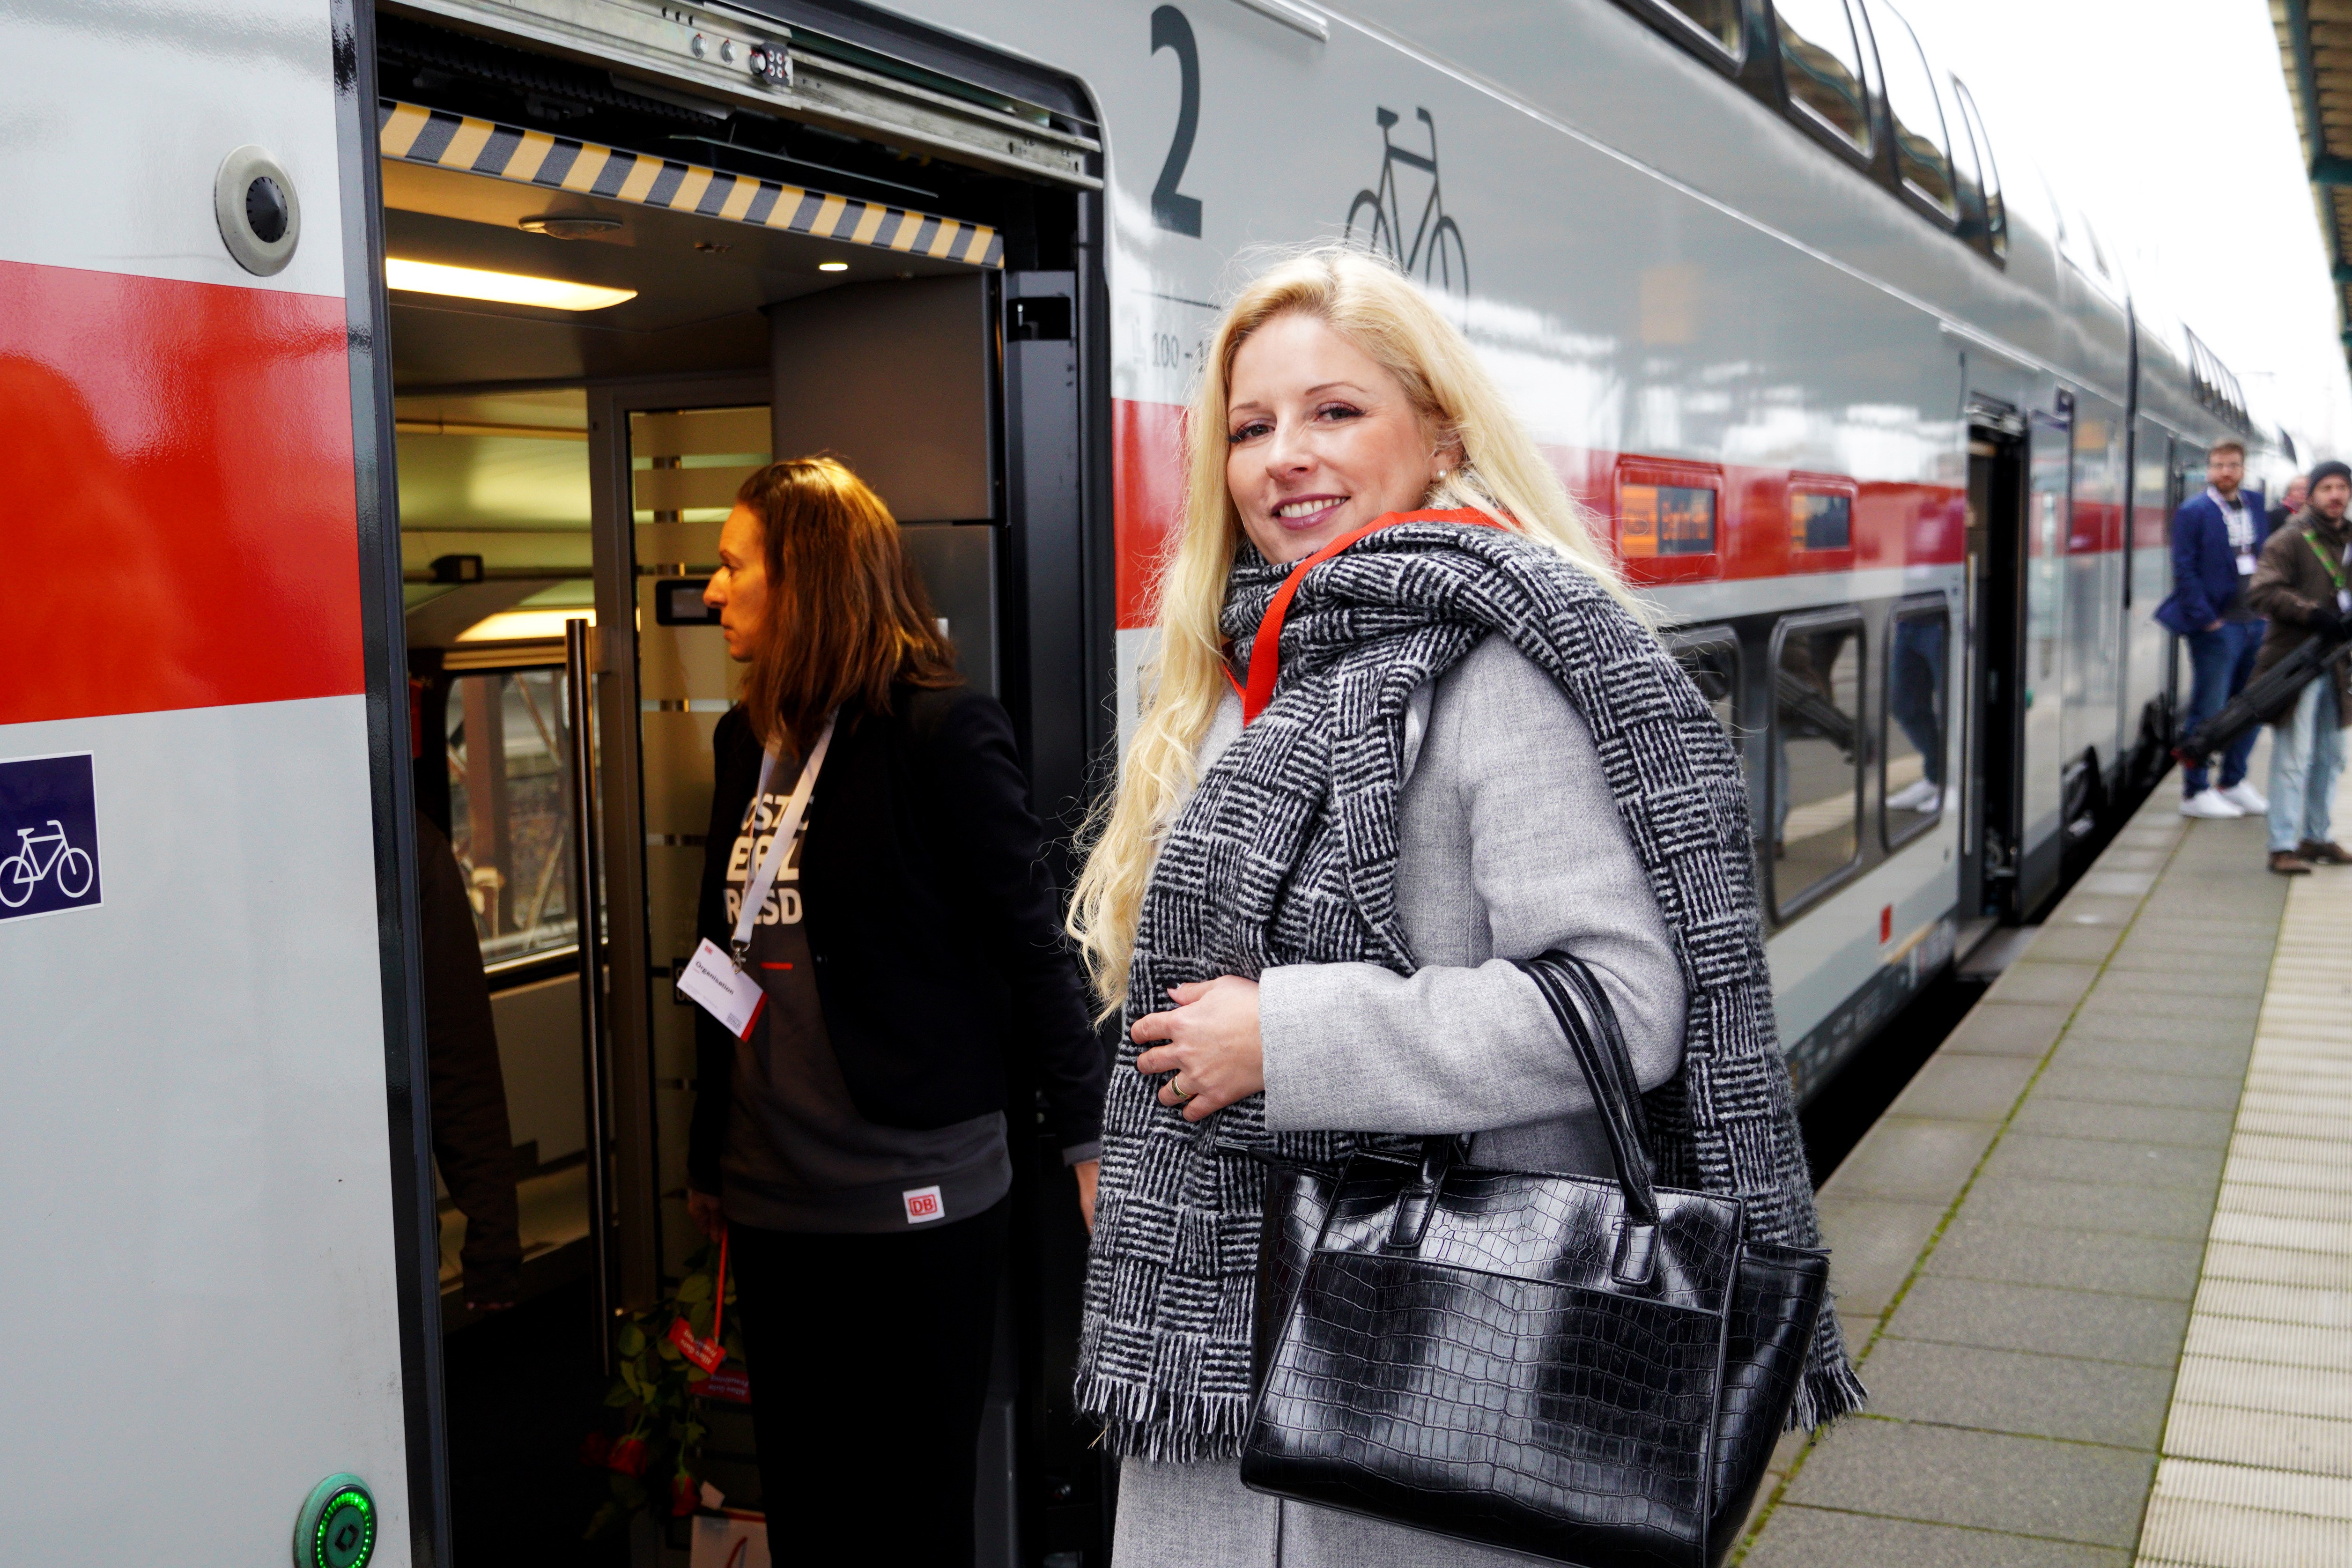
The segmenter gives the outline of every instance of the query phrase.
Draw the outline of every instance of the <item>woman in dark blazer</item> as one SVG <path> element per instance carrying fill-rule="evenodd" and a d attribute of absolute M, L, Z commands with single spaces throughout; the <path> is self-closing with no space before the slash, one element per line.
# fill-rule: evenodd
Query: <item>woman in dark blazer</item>
<path fill-rule="evenodd" d="M 989 1368 L 1012 1173 L 1007 1086 L 1035 1086 L 1091 1225 L 1106 1065 L 1061 931 L 1009 720 L 996 701 L 962 685 L 887 508 L 851 471 L 826 458 L 772 464 L 746 480 L 719 540 L 720 566 L 707 589 L 733 658 L 748 666 L 744 700 L 719 723 L 700 934 L 728 952 L 749 891 L 761 891 L 740 959 L 765 998 L 742 1038 L 699 1013 L 698 1086 L 689 1148 L 689 1210 L 708 1236 L 729 1232 L 751 1372 L 761 1472 L 772 1553 L 885 1564 L 970 1563 L 975 1444 Z M 759 874 L 777 832 L 792 834 L 763 891 Z"/>

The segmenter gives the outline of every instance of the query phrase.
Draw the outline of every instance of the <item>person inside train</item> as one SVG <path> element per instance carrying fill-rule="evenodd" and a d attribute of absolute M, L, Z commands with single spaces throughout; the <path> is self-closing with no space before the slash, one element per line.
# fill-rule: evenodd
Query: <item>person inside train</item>
<path fill-rule="evenodd" d="M 1077 1399 L 1121 1458 L 1115 1568 L 1318 1563 L 1498 1564 L 1525 1558 L 1244 1489 L 1237 1458 L 1251 1421 L 1252 1336 L 1263 1189 L 1249 1156 L 1337 1159 L 1369 1134 L 1472 1134 L 1477 1166 L 1606 1173 L 1612 1169 L 1593 1101 L 1556 1016 L 1519 963 L 1557 951 L 1588 968 L 1622 1024 L 1641 1088 L 1681 1087 L 1648 1101 L 1660 1167 L 1742 1184 L 1755 1234 L 1811 1237 L 1816 1223 L 1765 969 L 1748 818 L 1736 757 L 1706 704 L 1656 639 L 1577 508 L 1459 331 L 1387 262 L 1332 246 L 1280 262 L 1241 290 L 1212 336 L 1187 425 L 1191 447 L 1181 538 L 1165 576 L 1150 694 L 1081 874 L 1071 916 L 1102 1005 L 1126 1022 L 1106 1113 L 1103 1194 L 1084 1301 Z M 1799 1408 L 1808 1422 L 1855 1408 L 1863 1395 L 1826 1313 Z M 1733 914 L 1724 924 L 1669 917 L 1666 899 L 1700 898 Z M 1666 831 L 1661 803 L 1698 794 L 1711 805 Z M 1741 1102 L 1742 1141 L 1727 1142 L 1715 1111 L 1727 1094 Z M 1664 841 L 1700 832 L 1669 868 Z"/>
<path fill-rule="evenodd" d="M 465 1303 L 475 1310 L 499 1310 L 515 1306 L 520 1295 L 522 1250 L 520 1234 L 516 1162 L 496 1028 L 474 913 L 452 845 L 437 825 L 421 811 L 415 815 L 418 874 L 418 906 L 432 1143 L 442 1182 L 467 1223 L 459 1255 Z"/>
<path fill-rule="evenodd" d="M 2315 466 L 2307 504 L 2265 544 L 2246 594 L 2251 606 L 2268 622 L 2255 674 L 2265 674 L 2315 636 L 2337 644 L 2352 633 L 2352 467 L 2333 459 Z M 2331 838 L 2330 805 L 2346 754 L 2342 729 L 2352 721 L 2352 668 L 2340 661 L 2326 674 L 2305 684 L 2284 710 L 2265 716 L 2273 723 L 2268 834 L 2269 869 L 2284 875 L 2308 873 L 2315 864 L 2352 865 L 2352 855 Z"/>
<path fill-rule="evenodd" d="M 2182 727 L 2185 734 L 2242 691 L 2252 676 L 2263 635 L 2263 620 L 2248 602 L 2246 590 L 2269 529 L 2269 519 L 2242 493 L 2246 454 L 2241 442 L 2225 438 L 2208 451 L 2208 489 L 2179 507 L 2172 524 L 2173 593 L 2157 609 L 2156 617 L 2187 641 L 2192 672 L 2191 694 Z M 2181 814 L 2192 817 L 2225 819 L 2260 814 L 2267 808 L 2266 797 L 2244 776 L 2256 732 L 2251 729 L 2222 753 L 2219 787 L 2210 787 L 2207 768 L 2184 766 Z"/>
<path fill-rule="evenodd" d="M 2268 509 L 2267 515 L 2269 531 L 2274 532 L 2302 510 L 2309 498 L 2310 478 L 2308 474 L 2298 473 L 2291 478 L 2283 489 L 2281 500 Z"/>
<path fill-rule="evenodd" d="M 1947 802 L 1944 755 L 1947 622 L 1939 616 L 1895 616 L 1891 633 L 1888 701 L 1889 712 L 1918 753 L 1923 770 L 1921 778 L 1888 795 L 1886 807 L 1926 815 L 1941 810 Z"/>
<path fill-rule="evenodd" d="M 757 982 L 762 1005 L 740 1037 L 698 1010 L 698 1081 L 689 1138 L 689 1213 L 707 1236 L 727 1235 L 740 1292 L 761 1480 L 774 1559 L 933 1567 L 972 1561 L 975 1449 L 991 1363 L 1015 1151 L 1034 1148 L 1034 1114 L 1007 1084 L 1033 1085 L 1091 1225 L 1106 1063 L 1041 864 L 1041 840 L 1009 719 L 997 701 L 964 684 L 886 504 L 840 461 L 817 457 L 774 463 L 746 479 L 719 541 L 719 567 L 706 588 L 731 657 L 747 666 L 742 699 L 717 725 L 715 788 L 698 913 L 700 934 Z"/>

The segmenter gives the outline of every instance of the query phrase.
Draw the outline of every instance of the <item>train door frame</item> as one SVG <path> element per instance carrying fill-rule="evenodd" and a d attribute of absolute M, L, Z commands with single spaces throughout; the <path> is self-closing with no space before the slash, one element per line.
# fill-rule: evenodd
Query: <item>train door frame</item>
<path fill-rule="evenodd" d="M 2024 489 L 2016 540 L 2019 548 L 2020 616 L 2019 661 L 2011 689 L 2022 699 L 2016 703 L 2017 763 L 2011 775 L 2019 804 L 2013 921 L 2029 921 L 2061 886 L 2065 867 L 2067 767 L 2063 730 L 2068 637 L 2065 552 L 2073 512 L 2075 412 L 2072 394 L 2062 387 L 2053 392 L 2051 409 L 2034 409 L 2028 415 L 2022 446 Z M 2034 840 L 2038 756 L 2032 711 L 2038 700 L 2053 702 L 2058 743 L 2048 761 L 2047 788 L 2053 792 L 2053 826 L 2045 837 Z M 2063 469 L 2047 528 L 2034 515 L 2034 458 L 2045 435 L 2054 439 L 2056 463 Z M 2048 672 L 2033 668 L 2036 574 L 2032 545 L 2036 529 L 2040 529 L 2050 625 L 2048 637 L 2054 661 Z M 2049 691 L 2040 689 L 2046 675 Z"/>
<path fill-rule="evenodd" d="M 2022 706 L 2017 701 L 2023 665 L 2025 459 L 2027 420 L 2011 406 L 1979 397 L 1968 408 L 1969 520 L 1966 551 L 1966 668 L 1962 719 L 1965 763 L 1959 894 L 1966 919 L 2017 920 L 2021 826 Z"/>

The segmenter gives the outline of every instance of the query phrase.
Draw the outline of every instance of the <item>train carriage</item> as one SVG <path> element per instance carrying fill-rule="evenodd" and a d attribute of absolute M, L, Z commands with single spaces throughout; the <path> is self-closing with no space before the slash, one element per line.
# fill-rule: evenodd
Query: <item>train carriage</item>
<path fill-rule="evenodd" d="M 0 443 L 16 489 L 0 630 L 0 850 L 21 839 L 26 898 L 0 910 L 0 998 L 16 1089 L 0 1117 L 18 1267 L 0 1288 L 21 1322 L 67 1319 L 83 1352 L 29 1360 L 0 1531 L 29 1561 L 74 1555 L 96 1525 L 124 1548 L 262 1560 L 313 1501 L 366 1521 L 380 1562 L 449 1559 L 448 1425 L 476 1323 L 453 1292 L 458 1220 L 435 1184 L 422 1081 L 415 814 L 456 843 L 493 990 L 535 1296 L 583 1300 L 594 1338 L 659 1297 L 693 1245 L 682 1202 L 693 1032 L 670 984 L 688 952 L 728 662 L 698 597 L 734 484 L 772 455 L 838 450 L 893 506 L 971 680 L 1007 702 L 1058 857 L 1135 711 L 1181 475 L 1181 406 L 1223 289 L 1264 249 L 1341 235 L 1391 257 L 1461 323 L 1641 587 L 1746 763 L 1782 1032 L 1801 1093 L 1827 1082 L 1966 943 L 2037 911 L 2165 764 L 2177 660 L 2150 613 L 2168 587 L 2167 521 L 2219 437 L 2245 440 L 2256 476 L 2282 479 L 2296 456 L 2194 332 L 2137 298 L 2098 240 L 1883 0 L 1596 0 L 1438 8 L 1395 0 L 198 0 L 166 10 L 34 0 L 3 16 Z M 1070 1568 L 1104 1562 L 1111 1488 L 1067 1409 L 1081 1236 L 1054 1151 L 1034 1148 L 1015 1185 L 1020 1263 L 983 1444 L 983 1560 Z M 715 1449 L 740 1437 L 740 1409 L 712 1405 Z"/>

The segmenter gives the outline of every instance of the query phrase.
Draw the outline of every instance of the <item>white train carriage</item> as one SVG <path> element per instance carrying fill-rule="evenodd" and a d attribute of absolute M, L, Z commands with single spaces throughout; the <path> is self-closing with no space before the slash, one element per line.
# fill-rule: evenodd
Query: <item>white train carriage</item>
<path fill-rule="evenodd" d="M 656 1298 L 690 1245 L 681 1198 L 692 1033 L 667 982 L 686 952 L 727 663 L 696 597 L 734 483 L 772 453 L 842 451 L 894 506 L 974 680 L 1013 710 L 1043 813 L 1070 826 L 1134 704 L 1158 556 L 1178 511 L 1180 408 L 1222 290 L 1252 248 L 1345 233 L 1393 256 L 1453 310 L 1649 594 L 1747 759 L 1791 1074 L 1814 1089 L 1986 922 L 2031 917 L 2163 761 L 2176 660 L 2148 613 L 2167 588 L 2166 521 L 2215 438 L 2238 436 L 2270 476 L 2294 460 L 2188 329 L 2142 314 L 2098 244 L 1882 0 L 1553 0 L 1464 7 L 1299 0 L 197 0 L 169 10 L 32 0 L 2 15 L 0 437 L 18 505 L 2 529 L 0 837 L 26 895 L 0 909 L 0 1005 L 14 1089 L 0 1113 L 16 1256 L 0 1289 L 19 1322 L 68 1321 L 78 1353 L 27 1360 L 0 1522 L 10 1557 L 64 1561 L 88 1542 L 261 1562 L 314 1490 L 389 1563 L 451 1556 L 448 1416 L 476 1326 L 445 1294 L 457 1223 L 436 1200 L 421 1099 L 414 810 L 447 826 L 467 868 L 499 1018 L 535 1293 L 584 1292 L 595 1330 Z M 1049 1150 L 1016 1186 L 1022 1258 L 985 1446 L 984 1560 L 1071 1568 L 1103 1562 L 1110 1498 L 1066 1398 L 1082 1240 Z M 577 1521 L 490 1510 L 550 1551 Z M 457 1552 L 514 1550 L 469 1517 Z"/>

